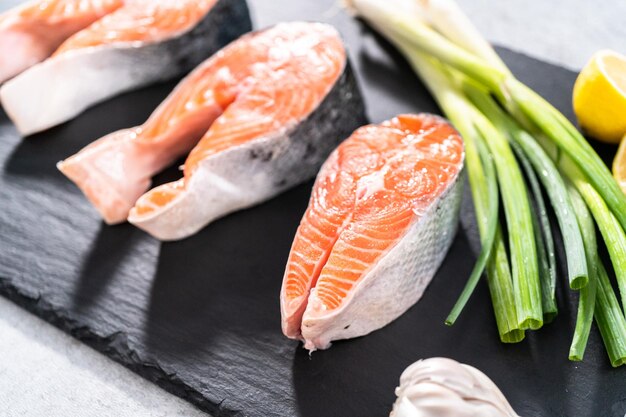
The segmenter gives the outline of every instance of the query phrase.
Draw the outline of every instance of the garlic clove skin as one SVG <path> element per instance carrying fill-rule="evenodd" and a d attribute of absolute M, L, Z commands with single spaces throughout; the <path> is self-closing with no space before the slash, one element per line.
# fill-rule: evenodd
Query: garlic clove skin
<path fill-rule="evenodd" d="M 390 417 L 471 417 L 475 416 L 488 417 L 519 417 L 514 411 L 500 390 L 485 374 L 473 367 L 445 358 L 432 358 L 416 362 L 408 367 L 402 374 L 400 378 L 400 385 L 396 390 L 397 399 L 393 407 Z"/>

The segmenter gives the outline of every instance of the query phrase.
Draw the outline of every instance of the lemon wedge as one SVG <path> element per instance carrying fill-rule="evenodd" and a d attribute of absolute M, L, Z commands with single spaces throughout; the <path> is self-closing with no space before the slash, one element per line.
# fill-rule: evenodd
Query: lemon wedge
<path fill-rule="evenodd" d="M 617 144 L 626 133 L 626 56 L 609 50 L 603 50 L 595 53 L 580 73 L 575 83 L 573 93 L 573 107 L 581 128 L 588 134 L 596 139 L 609 143 Z"/>
<path fill-rule="evenodd" d="M 626 134 L 622 139 L 620 145 L 616 154 L 613 161 L 612 169 L 614 178 L 617 180 L 624 193 L 626 193 Z"/>

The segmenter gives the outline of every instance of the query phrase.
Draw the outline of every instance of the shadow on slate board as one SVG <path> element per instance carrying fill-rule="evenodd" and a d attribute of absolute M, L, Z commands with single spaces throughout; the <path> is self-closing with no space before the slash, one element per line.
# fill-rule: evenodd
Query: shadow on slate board
<path fill-rule="evenodd" d="M 446 259 L 421 301 L 398 320 L 366 337 L 335 343 L 331 350 L 314 353 L 311 358 L 296 342 L 285 339 L 280 332 L 278 296 L 284 266 L 295 229 L 307 203 L 311 183 L 302 185 L 262 205 L 221 219 L 186 241 L 162 244 L 129 225 L 106 227 L 77 189 L 56 171 L 54 164 L 107 132 L 141 123 L 176 84 L 172 82 L 126 94 L 90 109 L 75 120 L 22 141 L 4 113 L 0 113 L 0 293 L 170 391 L 216 416 L 381 416 L 388 415 L 400 373 L 410 363 L 424 357 L 447 356 L 479 367 L 500 386 L 521 416 L 599 416 L 622 417 L 626 411 L 626 370 L 610 368 L 598 331 L 593 328 L 584 362 L 575 364 L 566 359 L 574 322 L 576 298 L 564 285 L 558 291 L 561 313 L 554 322 L 516 346 L 499 343 L 486 284 L 482 283 L 454 328 L 447 328 L 442 323 L 471 270 L 475 257 L 469 242 L 476 242 L 471 203 L 466 199 L 463 209 L 463 225 Z M 381 121 L 402 112 L 438 111 L 431 98 L 400 56 L 372 32 L 339 10 L 334 1 L 250 0 L 258 27 L 299 18 L 331 22 L 339 29 L 347 43 L 372 121 Z M 499 50 L 514 72 L 571 117 L 570 92 L 576 74 L 506 50 Z M 174 167 L 154 178 L 158 184 L 180 176 Z M 599 151 L 607 159 L 615 149 L 606 146 Z"/>

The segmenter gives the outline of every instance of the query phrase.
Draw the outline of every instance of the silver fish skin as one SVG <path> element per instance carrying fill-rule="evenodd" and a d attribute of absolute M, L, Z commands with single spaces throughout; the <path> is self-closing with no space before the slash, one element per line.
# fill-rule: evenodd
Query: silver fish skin
<path fill-rule="evenodd" d="M 28 69 L 6 83 L 0 89 L 0 102 L 22 136 L 26 136 L 66 122 L 95 104 L 125 92 L 184 75 L 218 50 L 241 35 L 250 31 L 252 27 L 246 0 L 218 0 L 205 16 L 192 28 L 183 33 L 159 42 L 130 42 L 109 44 L 70 51 L 51 58 Z"/>

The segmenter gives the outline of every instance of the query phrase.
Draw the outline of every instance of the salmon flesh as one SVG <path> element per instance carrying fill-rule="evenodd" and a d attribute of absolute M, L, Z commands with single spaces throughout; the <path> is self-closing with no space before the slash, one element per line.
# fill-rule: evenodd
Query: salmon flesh
<path fill-rule="evenodd" d="M 0 99 L 6 112 L 22 135 L 29 135 L 68 121 L 93 105 L 121 93 L 186 74 L 226 44 L 252 28 L 245 0 L 132 0 L 65 40 L 49 59 L 31 67 L 0 87 Z"/>
<path fill-rule="evenodd" d="M 124 4 L 124 0 L 33 0 L 20 5 L 9 10 L 0 15 L 0 83 L 4 82 L 32 66 L 46 59 L 68 38 L 77 32 L 87 27 L 102 17 L 116 10 Z"/>
<path fill-rule="evenodd" d="M 449 123 L 437 116 L 423 115 L 402 115 L 378 125 L 365 126 L 357 130 L 332 153 L 317 176 L 308 207 L 297 231 L 288 260 L 280 296 L 283 332 L 287 337 L 304 340 L 307 350 L 326 349 L 332 341 L 365 335 L 390 323 L 418 301 L 440 265 L 455 235 L 461 198 L 464 149 L 462 139 Z"/>
<path fill-rule="evenodd" d="M 365 121 L 364 106 L 340 36 L 332 26 L 318 23 L 293 22 L 280 24 L 265 30 L 245 35 L 220 51 L 201 65 L 182 81 L 142 126 L 116 132 L 99 140 L 59 164 L 59 169 L 80 187 L 108 223 L 118 223 L 127 220 L 161 240 L 181 239 L 196 232 L 212 221 L 233 211 L 260 203 L 295 185 L 314 177 L 322 163 L 343 138 Z M 149 190 L 152 176 L 189 152 L 181 179 Z"/>

